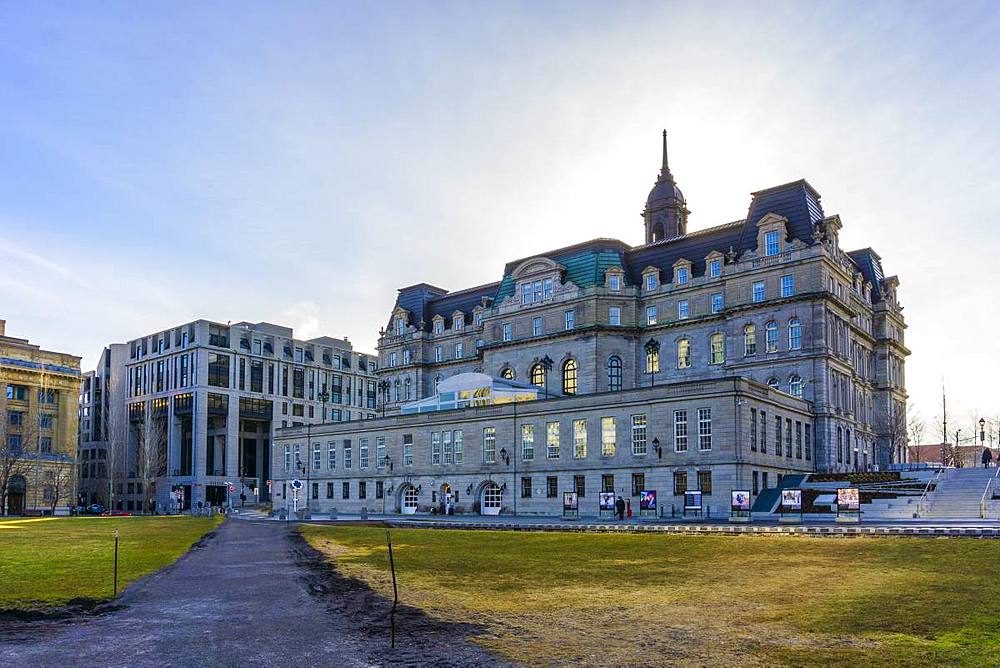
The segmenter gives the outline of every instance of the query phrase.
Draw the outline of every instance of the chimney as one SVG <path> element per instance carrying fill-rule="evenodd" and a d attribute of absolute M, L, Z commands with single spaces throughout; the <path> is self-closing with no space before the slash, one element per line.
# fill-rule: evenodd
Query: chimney
<path fill-rule="evenodd" d="M 5 336 L 5 325 L 6 321 L 2 319 L 0 319 L 0 336 Z"/>

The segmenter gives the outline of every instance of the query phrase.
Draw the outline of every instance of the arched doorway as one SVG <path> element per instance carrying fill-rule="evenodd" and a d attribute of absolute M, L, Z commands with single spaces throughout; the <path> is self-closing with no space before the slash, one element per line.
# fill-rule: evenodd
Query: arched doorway
<path fill-rule="evenodd" d="M 412 515 L 416 513 L 418 504 L 418 490 L 409 484 L 405 484 L 400 492 L 400 513 Z"/>
<path fill-rule="evenodd" d="M 26 481 L 22 475 L 19 474 L 12 476 L 8 485 L 8 514 L 13 515 L 23 515 L 25 511 Z"/>
<path fill-rule="evenodd" d="M 441 514 L 448 515 L 453 514 L 454 502 L 454 494 L 451 485 L 445 482 L 440 489 L 440 504 L 438 509 Z"/>
<path fill-rule="evenodd" d="M 480 500 L 481 514 L 495 516 L 499 515 L 502 507 L 502 489 L 494 482 L 490 481 L 483 485 Z"/>

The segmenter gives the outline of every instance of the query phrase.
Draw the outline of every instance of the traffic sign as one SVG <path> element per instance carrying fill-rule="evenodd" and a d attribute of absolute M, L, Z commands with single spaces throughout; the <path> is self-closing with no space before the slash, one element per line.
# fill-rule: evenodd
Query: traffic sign
<path fill-rule="evenodd" d="M 293 479 L 290 484 L 290 485 L 293 490 L 299 490 L 303 488 L 303 484 L 301 480 L 297 479 Z"/>

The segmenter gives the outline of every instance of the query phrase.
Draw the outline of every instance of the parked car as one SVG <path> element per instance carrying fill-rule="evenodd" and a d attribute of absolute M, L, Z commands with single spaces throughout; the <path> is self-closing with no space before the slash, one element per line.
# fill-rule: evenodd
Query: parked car
<path fill-rule="evenodd" d="M 85 507 L 80 511 L 81 514 L 94 515 L 100 515 L 105 512 L 104 507 L 100 504 L 92 504 Z"/>

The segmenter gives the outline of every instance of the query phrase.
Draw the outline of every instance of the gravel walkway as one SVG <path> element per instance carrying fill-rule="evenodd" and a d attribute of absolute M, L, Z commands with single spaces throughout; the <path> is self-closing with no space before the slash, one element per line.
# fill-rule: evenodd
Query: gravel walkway
<path fill-rule="evenodd" d="M 26 623 L 0 621 L 0 666 L 273 666 L 282 665 L 342 667 L 392 665 L 450 666 L 499 665 L 503 662 L 465 639 L 477 629 L 441 623 L 412 608 L 397 610 L 397 648 L 390 651 L 387 624 L 388 602 L 358 581 L 341 578 L 293 532 L 280 523 L 230 520 L 172 566 L 131 586 L 117 601 L 121 609 L 99 616 Z"/>

